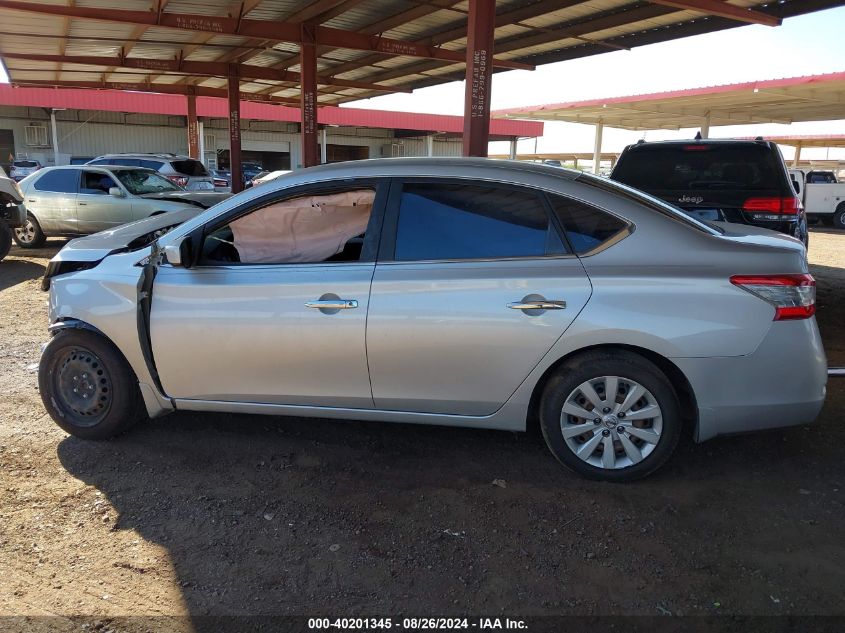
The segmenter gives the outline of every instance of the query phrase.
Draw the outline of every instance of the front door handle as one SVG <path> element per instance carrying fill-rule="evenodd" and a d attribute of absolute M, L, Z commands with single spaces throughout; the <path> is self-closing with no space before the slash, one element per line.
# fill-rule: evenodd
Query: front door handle
<path fill-rule="evenodd" d="M 336 299 L 319 299 L 321 300 L 312 301 L 305 303 L 305 306 L 309 308 L 314 308 L 322 310 L 334 310 L 353 309 L 358 307 L 358 300 Z"/>
<path fill-rule="evenodd" d="M 547 300 L 543 299 L 539 300 L 524 300 L 508 303 L 507 307 L 511 309 L 522 310 L 560 310 L 566 308 L 566 302 L 562 300 Z"/>

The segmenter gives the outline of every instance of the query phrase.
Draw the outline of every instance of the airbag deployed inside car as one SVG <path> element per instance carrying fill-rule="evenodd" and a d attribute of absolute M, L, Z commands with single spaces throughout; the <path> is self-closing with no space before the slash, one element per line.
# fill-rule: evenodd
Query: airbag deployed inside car
<path fill-rule="evenodd" d="M 342 251 L 348 240 L 364 233 L 371 214 L 375 193 L 370 189 L 315 196 L 306 196 L 290 199 L 264 207 L 232 222 L 230 226 L 241 263 L 285 263 L 322 261 Z"/>

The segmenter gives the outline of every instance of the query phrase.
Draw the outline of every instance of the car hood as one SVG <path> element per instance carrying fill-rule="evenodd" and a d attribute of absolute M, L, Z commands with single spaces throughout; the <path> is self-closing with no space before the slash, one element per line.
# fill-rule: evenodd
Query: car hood
<path fill-rule="evenodd" d="M 231 196 L 232 194 L 209 191 L 164 191 L 153 193 L 143 194 L 138 196 L 145 199 L 152 199 L 186 203 L 206 209 Z"/>
<path fill-rule="evenodd" d="M 51 261 L 96 262 L 115 252 L 140 248 L 150 243 L 163 233 L 193 218 L 203 211 L 198 207 L 184 207 L 186 208 L 156 215 L 112 229 L 74 239 L 67 243 Z"/>

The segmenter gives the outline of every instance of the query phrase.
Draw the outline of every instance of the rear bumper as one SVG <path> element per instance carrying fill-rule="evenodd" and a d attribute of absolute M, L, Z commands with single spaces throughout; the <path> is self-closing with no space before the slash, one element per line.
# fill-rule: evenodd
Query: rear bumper
<path fill-rule="evenodd" d="M 775 322 L 757 350 L 750 355 L 734 357 L 696 358 L 673 359 L 689 380 L 697 400 L 699 416 L 695 439 L 700 442 L 718 436 L 810 423 L 815 419 L 823 406 L 826 391 L 827 369 L 825 356 L 815 319 Z"/>

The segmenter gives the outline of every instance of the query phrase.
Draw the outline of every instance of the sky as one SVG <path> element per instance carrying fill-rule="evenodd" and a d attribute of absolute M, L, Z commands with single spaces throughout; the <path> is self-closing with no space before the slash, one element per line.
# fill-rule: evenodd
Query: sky
<path fill-rule="evenodd" d="M 534 71 L 512 71 L 493 74 L 491 108 L 496 109 L 656 92 L 723 84 L 845 71 L 845 6 L 785 20 L 781 27 L 749 26 L 657 44 L 541 66 Z M 351 107 L 456 115 L 463 114 L 464 85 L 462 81 L 417 90 L 410 94 L 391 94 L 347 104 Z M 710 134 L 713 138 L 738 136 L 845 133 L 845 109 L 843 105 L 843 121 L 713 127 Z M 588 125 L 546 121 L 544 135 L 536 143 L 539 152 L 593 152 L 594 128 Z M 617 151 L 643 137 L 649 140 L 693 137 L 697 130 L 635 132 L 605 127 L 603 138 L 603 151 Z M 826 158 L 826 149 L 803 149 L 802 158 Z M 535 141 L 519 141 L 518 153 L 534 152 Z M 507 153 L 507 143 L 491 143 L 490 152 Z M 845 158 L 845 150 L 830 149 L 829 158 Z M 783 147 L 784 157 L 792 157 L 792 148 Z"/>

